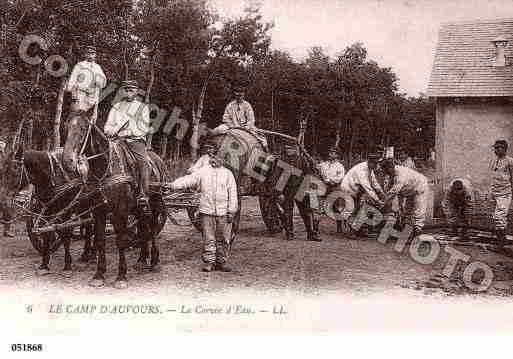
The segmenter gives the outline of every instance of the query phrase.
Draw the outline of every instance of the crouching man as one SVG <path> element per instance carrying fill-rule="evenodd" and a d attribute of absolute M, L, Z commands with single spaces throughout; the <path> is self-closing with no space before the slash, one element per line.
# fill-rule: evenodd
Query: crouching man
<path fill-rule="evenodd" d="M 359 217 L 358 214 L 361 208 L 362 201 L 378 208 L 382 208 L 384 204 L 380 196 L 384 198 L 383 189 L 379 187 L 375 172 L 382 155 L 377 151 L 373 151 L 367 156 L 367 161 L 356 165 L 350 169 L 344 177 L 340 185 L 341 192 L 352 198 L 355 208 L 345 208 L 342 214 L 342 218 L 350 223 L 354 226 L 360 227 L 361 224 L 355 223 L 355 219 Z M 360 234 L 364 233 L 361 229 Z"/>
<path fill-rule="evenodd" d="M 391 184 L 391 188 L 386 192 L 385 199 L 385 206 L 395 199 L 398 195 L 399 203 L 403 203 L 404 198 L 404 205 L 403 214 L 407 223 L 413 227 L 412 238 L 418 236 L 421 232 L 424 226 L 427 204 L 428 181 L 426 177 L 418 172 L 409 168 L 395 165 L 393 159 L 386 159 L 381 163 L 381 167 L 385 174 L 389 176 Z"/>
<path fill-rule="evenodd" d="M 454 236 L 458 236 L 458 224 L 462 225 L 461 237 L 466 238 L 467 232 L 467 228 L 470 224 L 472 209 L 472 190 L 469 181 L 459 178 L 451 182 L 447 191 L 444 195 L 442 203 L 442 208 L 447 219 L 447 223 L 451 226 L 452 233 Z"/>
<path fill-rule="evenodd" d="M 170 184 L 170 190 L 199 189 L 200 193 L 200 201 L 199 208 L 203 239 L 203 251 L 202 258 L 205 264 L 202 269 L 205 273 L 215 270 L 230 272 L 231 268 L 227 265 L 232 233 L 232 221 L 238 209 L 238 198 L 236 181 L 231 171 L 224 167 L 221 160 L 215 156 L 216 149 L 214 145 L 206 146 L 210 162 L 189 175 L 178 178 Z"/>

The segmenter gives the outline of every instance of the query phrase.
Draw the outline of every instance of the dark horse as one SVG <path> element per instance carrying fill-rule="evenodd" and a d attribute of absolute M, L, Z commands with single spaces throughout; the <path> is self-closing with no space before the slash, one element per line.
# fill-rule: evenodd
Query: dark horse
<path fill-rule="evenodd" d="M 265 186 L 271 191 L 271 213 L 277 213 L 288 241 L 294 239 L 293 216 L 294 204 L 296 204 L 306 229 L 307 235 L 307 240 L 319 241 L 318 230 L 315 217 L 315 211 L 312 207 L 311 199 L 308 193 L 301 195 L 303 181 L 309 176 L 320 178 L 316 166 L 311 157 L 298 145 L 285 151 L 281 158 L 276 160 L 270 170 L 265 182 Z M 279 164 L 279 159 L 291 166 L 300 171 L 296 174 L 292 174 L 281 191 L 277 191 L 277 183 L 284 170 Z"/>
<path fill-rule="evenodd" d="M 152 217 L 148 218 L 137 209 L 137 171 L 133 169 L 130 152 L 122 142 L 113 142 L 108 140 L 100 129 L 84 113 L 73 115 L 68 124 L 68 130 L 64 150 L 64 163 L 69 170 L 75 170 L 80 163 L 80 157 L 94 158 L 90 163 L 87 182 L 95 188 L 92 198 L 92 203 L 102 204 L 93 210 L 95 243 L 97 254 L 97 271 L 90 282 L 91 286 L 97 287 L 105 284 L 106 263 L 105 242 L 105 231 L 107 214 L 111 213 L 111 220 L 116 236 L 116 243 L 119 255 L 118 268 L 118 274 L 114 286 L 121 289 L 127 287 L 127 266 L 125 252 L 131 244 L 134 234 L 129 227 L 129 215 L 135 215 L 138 219 L 137 229 L 141 247 L 141 255 L 137 263 L 145 266 L 149 253 L 149 243 L 152 242 L 150 265 L 150 270 L 159 271 L 159 252 L 155 230 L 165 211 L 159 184 L 157 190 L 150 193 L 150 204 Z M 150 155 L 153 171 L 152 178 L 155 182 L 160 183 L 168 179 L 164 163 L 155 153 Z"/>
<path fill-rule="evenodd" d="M 209 137 L 211 141 L 216 142 L 218 149 L 218 156 L 224 159 L 226 165 L 234 173 L 239 189 L 239 195 L 259 195 L 262 214 L 270 232 L 275 233 L 284 229 L 288 240 L 293 239 L 293 211 L 295 202 L 305 225 L 308 240 L 319 240 L 314 218 L 315 214 L 311 207 L 308 195 L 303 197 L 296 196 L 306 175 L 317 175 L 315 163 L 301 147 L 295 145 L 293 153 L 277 156 L 266 153 L 263 144 L 248 130 L 241 128 L 232 128 L 224 134 Z M 277 185 L 284 170 L 280 163 L 285 163 L 289 166 L 295 167 L 302 174 L 290 176 L 284 187 L 280 189 Z M 249 190 L 243 180 L 251 171 L 253 179 Z M 255 166 L 256 162 L 265 163 L 266 170 L 259 171 Z M 238 228 L 240 207 L 234 222 L 234 233 Z M 256 177 L 251 168 L 256 169 Z"/>
<path fill-rule="evenodd" d="M 12 216 L 17 211 L 14 206 L 14 199 L 18 192 L 30 184 L 34 185 L 34 191 L 30 205 L 25 214 L 21 210 L 21 215 L 29 215 L 27 222 L 27 228 L 30 239 L 35 248 L 39 251 L 42 257 L 42 262 L 37 272 L 40 276 L 50 273 L 49 265 L 52 248 L 57 242 L 57 235 L 64 246 L 65 255 L 63 275 L 70 276 L 72 272 L 72 260 L 70 252 L 70 246 L 72 235 L 72 228 L 45 232 L 40 235 L 33 232 L 36 222 L 42 227 L 66 221 L 85 204 L 74 200 L 79 194 L 81 181 L 77 178 L 69 178 L 63 171 L 55 154 L 44 151 L 24 151 L 20 149 L 8 152 L 2 159 L 1 188 L 3 207 L 8 209 Z M 86 256 L 90 251 L 91 231 L 87 230 L 85 234 L 87 244 L 82 256 L 82 260 L 87 260 Z"/>

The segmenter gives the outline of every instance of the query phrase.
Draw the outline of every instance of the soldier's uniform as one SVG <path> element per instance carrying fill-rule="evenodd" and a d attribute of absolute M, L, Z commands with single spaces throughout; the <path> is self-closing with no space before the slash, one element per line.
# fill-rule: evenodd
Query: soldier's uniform
<path fill-rule="evenodd" d="M 124 140 L 136 159 L 140 175 L 138 204 L 148 211 L 148 202 L 150 171 L 146 141 L 146 137 L 149 132 L 150 127 L 149 110 L 148 106 L 137 99 L 130 101 L 124 99 L 113 106 L 109 113 L 108 118 L 105 124 L 104 131 L 108 136 Z M 138 90 L 139 88 L 136 81 L 123 81 L 122 88 L 127 89 Z"/>
<path fill-rule="evenodd" d="M 232 270 L 226 264 L 228 258 L 232 232 L 232 220 L 238 209 L 238 202 L 237 185 L 234 176 L 230 170 L 222 166 L 219 159 L 213 160 L 215 149 L 209 151 L 208 154 L 211 158 L 211 162 L 206 164 L 189 175 L 181 177 L 172 182 L 170 186 L 170 190 L 193 189 L 199 189 L 200 193 L 200 201 L 199 208 L 203 239 L 203 251 L 202 258 L 205 264 L 203 271 L 209 272 L 215 269 L 223 271 L 228 271 Z"/>
<path fill-rule="evenodd" d="M 358 212 L 363 203 L 367 203 L 381 208 L 383 203 L 376 190 L 380 191 L 379 185 L 374 170 L 369 169 L 368 162 L 362 162 L 351 168 L 345 175 L 340 186 L 342 192 L 350 196 L 353 200 L 354 208 L 344 207 L 344 211 L 342 217 L 346 219 L 357 218 Z M 381 157 L 379 154 L 369 155 L 369 161 L 371 157 L 377 160 Z"/>
<path fill-rule="evenodd" d="M 397 196 L 400 204 L 404 200 L 404 216 L 410 225 L 413 227 L 414 235 L 420 234 L 424 226 L 426 211 L 427 207 L 428 181 L 426 177 L 418 172 L 409 168 L 394 165 L 391 160 L 391 166 L 394 166 L 394 172 L 391 176 L 391 187 L 386 193 L 387 197 L 391 199 Z"/>
<path fill-rule="evenodd" d="M 493 159 L 490 168 L 492 182 L 491 187 L 491 196 L 495 203 L 495 209 L 493 214 L 493 218 L 497 235 L 499 241 L 504 241 L 507 224 L 507 219 L 512 197 L 512 187 L 511 183 L 513 180 L 513 158 L 506 155 Z M 495 143 L 494 147 L 504 147 L 504 151 L 507 150 L 507 145 L 506 141 L 500 140 Z"/>
<path fill-rule="evenodd" d="M 340 185 L 344 177 L 345 173 L 345 169 L 342 163 L 338 159 L 338 154 L 336 148 L 332 148 L 328 154 L 332 156 L 331 158 L 321 162 L 318 167 L 321 175 L 321 178 L 326 185 L 327 189 L 326 193 L 326 197 L 331 193 L 340 189 Z M 330 210 L 326 208 L 328 204 L 326 198 L 323 198 L 322 201 L 322 207 L 326 214 Z M 342 221 L 337 219 L 337 232 L 340 233 L 342 232 Z M 334 203 L 333 205 L 335 212 L 338 205 L 338 203 Z"/>
<path fill-rule="evenodd" d="M 101 89 L 105 88 L 106 82 L 106 77 L 100 65 L 95 62 L 85 60 L 77 63 L 72 70 L 67 86 L 67 91 L 71 92 L 72 98 L 71 110 L 72 114 L 83 111 L 87 112 L 98 103 Z M 96 49 L 92 46 L 88 46 L 84 52 L 96 54 Z"/>
<path fill-rule="evenodd" d="M 458 178 L 451 181 L 442 201 L 442 208 L 447 218 L 447 222 L 451 227 L 454 235 L 458 235 L 457 226 L 459 224 L 463 224 L 462 236 L 466 236 L 467 228 L 470 224 L 472 211 L 472 189 L 469 181 L 462 178 Z"/>

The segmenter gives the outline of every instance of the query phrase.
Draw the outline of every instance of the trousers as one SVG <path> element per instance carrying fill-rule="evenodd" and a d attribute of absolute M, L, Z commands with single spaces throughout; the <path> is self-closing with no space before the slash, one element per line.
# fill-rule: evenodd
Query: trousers
<path fill-rule="evenodd" d="M 406 223 L 410 224 L 415 230 L 420 231 L 423 229 L 424 225 L 427 208 L 427 191 L 417 192 L 414 195 L 406 197 L 404 201 L 404 216 L 406 220 Z M 398 200 L 401 201 L 401 199 Z"/>
<path fill-rule="evenodd" d="M 495 207 L 493 215 L 494 224 L 496 230 L 505 230 L 507 226 L 507 217 L 512 198 L 512 194 L 506 194 L 508 195 L 494 196 L 492 197 L 495 202 Z"/>
<path fill-rule="evenodd" d="M 232 230 L 232 223 L 228 223 L 225 216 L 214 216 L 201 213 L 200 217 L 203 239 L 203 249 L 202 258 L 205 263 L 214 263 L 225 264 L 228 258 L 231 238 Z"/>
<path fill-rule="evenodd" d="M 126 141 L 127 145 L 134 156 L 137 164 L 140 176 L 139 185 L 139 189 L 141 197 L 147 197 L 149 193 L 150 169 L 148 161 L 149 155 L 144 141 Z"/>

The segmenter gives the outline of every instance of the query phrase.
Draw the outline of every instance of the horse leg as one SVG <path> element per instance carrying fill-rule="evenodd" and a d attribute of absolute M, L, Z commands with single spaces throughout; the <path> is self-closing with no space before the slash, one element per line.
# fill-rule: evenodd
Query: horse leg
<path fill-rule="evenodd" d="M 118 275 L 113 286 L 118 289 L 124 289 L 128 287 L 126 276 L 127 274 L 127 267 L 125 251 L 128 249 L 131 243 L 131 238 L 130 231 L 128 228 L 128 208 L 122 204 L 118 208 L 118 213 L 112 216 L 112 222 L 116 235 L 116 244 L 118 251 Z"/>
<path fill-rule="evenodd" d="M 47 275 L 50 273 L 49 263 L 50 261 L 50 241 L 51 237 L 55 235 L 55 233 L 43 233 L 42 235 L 43 241 L 41 251 L 42 249 L 42 262 L 36 273 L 36 274 L 40 276 Z"/>
<path fill-rule="evenodd" d="M 105 280 L 104 276 L 106 272 L 106 265 L 105 242 L 106 214 L 106 212 L 102 210 L 95 213 L 94 215 L 95 221 L 94 226 L 95 230 L 94 238 L 95 236 L 95 244 L 97 256 L 97 270 L 91 281 L 89 283 L 90 286 L 96 287 L 100 287 L 105 285 Z"/>
<path fill-rule="evenodd" d="M 284 212 L 280 212 L 280 219 L 282 223 L 282 227 L 284 228 L 286 236 L 286 240 L 294 240 L 293 222 L 293 218 L 294 200 L 290 198 L 285 198 L 282 205 L 283 211 Z"/>
<path fill-rule="evenodd" d="M 118 260 L 118 275 L 113 286 L 118 289 L 127 289 L 128 285 L 126 277 L 127 271 L 127 266 L 125 252 L 128 247 L 129 247 L 130 243 L 130 235 L 126 230 L 120 231 L 115 231 L 118 233 L 116 237 L 116 243 L 118 250 L 119 257 Z"/>
<path fill-rule="evenodd" d="M 81 231 L 81 236 L 84 240 L 84 246 L 82 254 L 78 261 L 81 262 L 88 262 L 96 257 L 95 249 L 92 243 L 93 229 L 92 231 L 93 226 L 90 224 L 89 224 L 81 226 L 81 227 L 80 233 Z"/>
<path fill-rule="evenodd" d="M 58 234 L 62 236 L 64 249 L 65 253 L 63 273 L 61 274 L 65 277 L 69 277 L 68 278 L 72 276 L 72 259 L 70 251 L 70 247 L 72 235 L 72 231 L 67 230 L 69 231 L 64 231 Z"/>
<path fill-rule="evenodd" d="M 296 205 L 298 206 L 298 209 L 304 223 L 307 233 L 307 240 L 316 241 L 321 241 L 316 230 L 314 223 L 314 211 L 310 208 L 309 203 L 307 197 L 302 201 L 296 201 Z"/>
<path fill-rule="evenodd" d="M 134 268 L 138 273 L 142 273 L 148 266 L 147 260 L 149 256 L 149 243 L 146 239 L 147 225 L 143 224 L 144 219 L 140 218 L 139 222 L 137 224 L 137 235 L 140 248 L 140 254 L 138 259 L 134 267 Z"/>
<path fill-rule="evenodd" d="M 152 228 L 150 228 L 151 242 L 151 252 L 150 267 L 150 271 L 155 272 L 160 272 L 160 255 L 158 239 L 160 233 L 159 232 L 161 228 L 159 225 L 159 219 L 162 214 L 167 215 L 166 210 L 161 199 L 159 198 L 153 198 L 152 204 L 153 204 L 152 208 L 153 212 L 152 219 L 153 217 L 152 223 L 153 222 Z"/>

